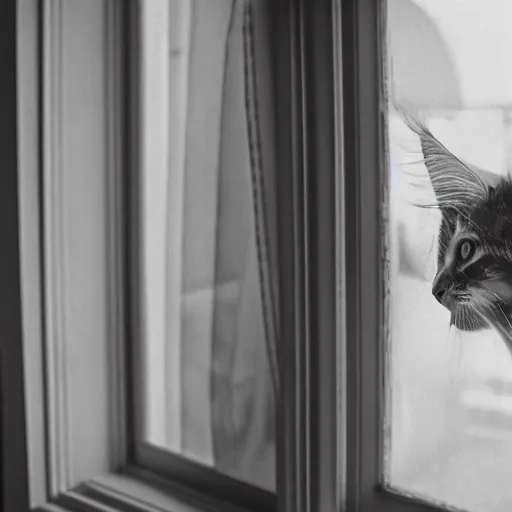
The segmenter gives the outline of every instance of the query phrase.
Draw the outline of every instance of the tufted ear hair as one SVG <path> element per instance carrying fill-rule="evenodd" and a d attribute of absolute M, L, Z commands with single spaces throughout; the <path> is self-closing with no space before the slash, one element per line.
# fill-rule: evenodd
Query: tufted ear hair
<path fill-rule="evenodd" d="M 420 118 L 400 108 L 399 113 L 408 127 L 419 136 L 424 160 L 436 198 L 438 206 L 442 209 L 453 208 L 457 210 L 470 208 L 477 202 L 487 199 L 491 187 L 494 187 L 499 180 L 499 176 L 465 162 L 449 151 L 432 133 Z"/>

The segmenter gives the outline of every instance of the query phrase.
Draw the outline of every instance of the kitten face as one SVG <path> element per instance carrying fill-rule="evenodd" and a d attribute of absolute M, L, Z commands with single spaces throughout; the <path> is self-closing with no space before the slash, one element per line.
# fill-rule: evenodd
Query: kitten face
<path fill-rule="evenodd" d="M 474 331 L 488 327 L 488 324 L 497 322 L 507 327 L 512 308 L 512 212 L 502 215 L 502 207 L 509 205 L 508 209 L 512 210 L 512 185 L 504 181 L 487 200 L 477 203 L 474 208 L 464 212 L 448 211 L 444 212 L 439 237 L 438 268 L 432 289 L 434 297 L 451 312 L 451 323 L 461 330 Z"/>
<path fill-rule="evenodd" d="M 442 216 L 439 237 L 438 266 L 432 289 L 433 296 L 451 312 L 451 324 L 464 331 L 475 331 L 493 326 L 512 332 L 512 266 L 512 182 L 509 177 L 503 178 L 465 163 L 448 151 L 431 133 L 425 125 L 410 117 L 404 116 L 405 121 L 413 131 L 419 135 L 425 162 Z"/>

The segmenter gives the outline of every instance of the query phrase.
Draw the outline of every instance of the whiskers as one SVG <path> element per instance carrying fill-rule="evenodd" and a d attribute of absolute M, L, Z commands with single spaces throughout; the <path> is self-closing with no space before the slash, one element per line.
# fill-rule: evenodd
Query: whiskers
<path fill-rule="evenodd" d="M 468 300 L 464 300 L 463 304 L 458 307 L 455 313 L 454 321 L 455 325 L 462 325 L 466 326 L 467 330 L 474 331 L 478 330 L 481 327 L 477 319 L 481 317 L 478 313 L 477 309 L 470 299 L 466 299 Z"/>
<path fill-rule="evenodd" d="M 491 329 L 498 333 L 505 343 L 506 346 L 512 357 L 512 324 L 510 318 L 503 310 L 502 305 L 503 302 L 497 294 L 491 291 L 487 291 L 497 300 L 490 300 L 482 294 L 477 304 L 473 305 L 474 311 Z"/>

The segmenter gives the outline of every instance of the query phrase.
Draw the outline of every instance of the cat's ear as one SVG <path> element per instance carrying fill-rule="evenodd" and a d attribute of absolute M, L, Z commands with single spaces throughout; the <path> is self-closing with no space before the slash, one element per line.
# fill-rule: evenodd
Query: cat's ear
<path fill-rule="evenodd" d="M 419 136 L 424 160 L 439 208 L 467 208 L 488 197 L 489 187 L 494 185 L 498 177 L 492 173 L 477 168 L 461 160 L 452 153 L 440 142 L 433 135 L 426 125 L 416 117 L 401 110 L 401 116 L 410 129 Z"/>

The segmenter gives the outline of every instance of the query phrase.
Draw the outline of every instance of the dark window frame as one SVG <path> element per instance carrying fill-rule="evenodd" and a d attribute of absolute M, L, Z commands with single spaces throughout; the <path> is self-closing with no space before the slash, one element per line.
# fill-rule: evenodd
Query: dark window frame
<path fill-rule="evenodd" d="M 337 335 L 338 297 L 336 258 L 336 202 L 334 53 L 333 2 L 326 0 L 312 2 L 304 1 L 281 3 L 283 11 L 280 25 L 276 25 L 276 33 L 285 34 L 277 61 L 290 62 L 289 67 L 281 66 L 275 70 L 280 110 L 278 121 L 279 147 L 278 180 L 280 219 L 280 273 L 281 297 L 280 368 L 282 377 L 283 401 L 279 409 L 281 413 L 281 462 L 283 470 L 282 495 L 282 510 L 304 512 L 340 510 L 341 505 L 340 442 L 337 424 L 340 348 Z"/>
<path fill-rule="evenodd" d="M 2 458 L 1 477 L 1 488 L 2 510 L 28 510 L 29 494 L 26 438 L 24 434 L 26 422 L 25 409 L 23 359 L 23 336 L 21 296 L 19 213 L 18 137 L 18 101 L 19 89 L 23 85 L 20 81 L 18 72 L 17 15 L 17 1 L 7 0 L 0 6 L 0 64 L 2 71 L 2 79 L 0 83 L 0 99 L 2 110 L 0 130 L 3 165 L 0 187 L 0 230 L 4 238 L 0 269 L 1 294 L 0 323 L 2 330 L 2 341 L 0 345 L 0 388 L 1 396 L 0 411 L 2 442 L 0 448 L 0 454 Z"/>

